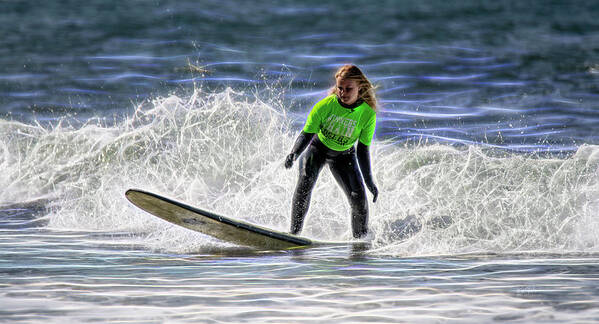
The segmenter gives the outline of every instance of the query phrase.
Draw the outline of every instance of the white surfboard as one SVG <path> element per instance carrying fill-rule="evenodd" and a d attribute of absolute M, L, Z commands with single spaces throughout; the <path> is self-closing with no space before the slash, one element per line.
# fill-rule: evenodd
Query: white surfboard
<path fill-rule="evenodd" d="M 205 234 L 230 243 L 262 249 L 285 249 L 318 245 L 327 243 L 315 241 L 310 239 L 270 229 L 210 212 L 152 193 L 135 189 L 129 189 L 125 194 L 128 200 L 138 207 L 154 215 L 174 224 Z"/>

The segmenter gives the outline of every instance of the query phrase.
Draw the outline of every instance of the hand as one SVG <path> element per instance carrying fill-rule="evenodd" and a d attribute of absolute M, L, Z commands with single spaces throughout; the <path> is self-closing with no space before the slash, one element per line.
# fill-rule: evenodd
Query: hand
<path fill-rule="evenodd" d="M 377 186 L 373 183 L 369 185 L 367 185 L 367 187 L 372 194 L 373 196 L 373 203 L 375 203 L 378 197 L 378 190 Z"/>
<path fill-rule="evenodd" d="M 287 155 L 285 162 L 285 168 L 289 169 L 290 168 L 292 167 L 294 160 L 295 162 L 296 156 L 294 153 L 289 153 L 291 154 Z"/>

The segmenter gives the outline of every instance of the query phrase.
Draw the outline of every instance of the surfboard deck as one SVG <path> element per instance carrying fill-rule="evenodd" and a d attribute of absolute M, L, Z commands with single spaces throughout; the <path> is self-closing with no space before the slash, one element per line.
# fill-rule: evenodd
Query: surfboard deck
<path fill-rule="evenodd" d="M 172 223 L 216 238 L 226 242 L 262 249 L 287 249 L 322 245 L 328 243 L 316 241 L 306 238 L 274 230 L 207 211 L 146 191 L 135 189 L 128 189 L 125 194 L 127 199 L 136 206 L 153 215 Z"/>

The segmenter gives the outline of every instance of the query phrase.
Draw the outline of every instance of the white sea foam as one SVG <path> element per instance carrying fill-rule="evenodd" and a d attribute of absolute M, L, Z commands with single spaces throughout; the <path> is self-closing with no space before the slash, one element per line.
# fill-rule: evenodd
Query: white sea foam
<path fill-rule="evenodd" d="M 207 93 L 197 90 L 187 97 L 171 95 L 139 106 L 129 118 L 111 125 L 91 120 L 83 127 L 74 127 L 65 122 L 50 128 L 0 120 L 0 165 L 4 173 L 0 178 L 0 205 L 41 199 L 50 199 L 49 227 L 71 230 L 127 231 L 139 234 L 137 240 L 151 248 L 180 252 L 196 251 L 208 246 L 221 246 L 222 243 L 163 222 L 132 206 L 124 197 L 125 190 L 133 187 L 155 192 L 197 206 L 280 230 L 287 230 L 292 196 L 298 172 L 284 169 L 283 160 L 298 132 L 282 104 L 276 100 L 264 102 L 254 97 L 228 89 L 217 93 Z M 373 248 L 374 253 L 398 255 L 427 255 L 476 252 L 565 251 L 596 251 L 599 246 L 597 212 L 599 208 L 599 146 L 582 145 L 572 157 L 557 159 L 508 154 L 498 157 L 476 146 L 461 148 L 440 145 L 403 147 L 376 140 L 372 148 L 373 169 L 380 192 L 379 202 L 371 205 L 370 227 L 374 233 Z M 348 202 L 325 168 L 313 194 L 312 203 L 303 234 L 322 240 L 346 240 L 351 238 Z"/>

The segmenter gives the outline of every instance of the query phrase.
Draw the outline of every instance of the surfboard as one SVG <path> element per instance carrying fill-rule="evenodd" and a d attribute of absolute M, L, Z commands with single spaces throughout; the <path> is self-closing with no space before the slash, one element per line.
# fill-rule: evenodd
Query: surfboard
<path fill-rule="evenodd" d="M 149 213 L 179 226 L 205 234 L 226 242 L 262 249 L 287 249 L 319 245 L 323 243 L 314 240 L 278 231 L 221 215 L 185 204 L 150 192 L 136 189 L 128 189 L 125 194 L 126 198 L 136 206 Z"/>

